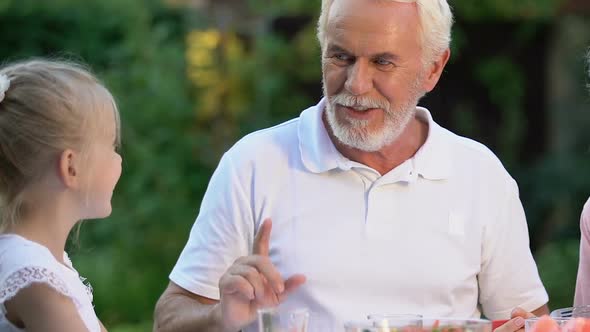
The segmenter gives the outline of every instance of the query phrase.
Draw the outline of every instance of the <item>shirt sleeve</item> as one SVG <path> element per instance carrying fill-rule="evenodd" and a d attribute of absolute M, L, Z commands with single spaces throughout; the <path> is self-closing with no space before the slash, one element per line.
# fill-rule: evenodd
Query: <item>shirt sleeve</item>
<path fill-rule="evenodd" d="M 577 306 L 590 304 L 590 197 L 583 208 L 580 220 L 580 229 L 581 233 L 580 244 L 580 250 L 579 263 L 577 277 L 574 300 L 574 305 Z"/>
<path fill-rule="evenodd" d="M 210 181 L 202 202 L 199 214 L 191 230 L 189 238 L 177 262 L 170 275 L 170 280 L 192 293 L 216 300 L 220 298 L 218 284 L 221 276 L 238 257 L 247 255 L 251 252 L 254 230 L 253 214 L 250 205 L 250 199 L 244 184 L 248 182 L 247 167 L 240 167 L 240 176 L 237 172 L 231 158 L 231 149 L 222 158 Z"/>
<path fill-rule="evenodd" d="M 485 227 L 482 253 L 482 265 L 478 278 L 480 290 L 480 302 L 485 316 L 490 319 L 508 319 L 512 310 L 517 306 L 529 311 L 537 309 L 548 302 L 548 295 L 540 279 L 536 265 L 530 250 L 528 230 L 525 214 L 519 198 L 518 188 L 514 180 L 510 179 L 507 183 L 504 197 L 498 199 L 505 201 L 499 208 L 499 214 Z"/>
<path fill-rule="evenodd" d="M 0 264 L 0 311 L 4 312 L 4 303 L 16 296 L 21 290 L 26 288 L 33 284 L 39 283 L 47 285 L 59 293 L 68 297 L 73 297 L 60 270 L 57 262 L 49 252 L 28 244 L 22 244 L 18 243 L 3 254 Z"/>

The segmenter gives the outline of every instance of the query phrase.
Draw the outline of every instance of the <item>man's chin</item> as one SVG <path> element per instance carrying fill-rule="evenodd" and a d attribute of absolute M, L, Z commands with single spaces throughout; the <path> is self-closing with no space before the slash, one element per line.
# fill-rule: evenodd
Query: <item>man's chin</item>
<path fill-rule="evenodd" d="M 382 140 L 371 140 L 367 137 L 383 136 L 381 134 L 377 135 L 376 133 L 367 133 L 365 129 L 361 132 L 349 128 L 344 132 L 340 131 L 340 135 L 336 136 L 336 137 L 340 143 L 350 148 L 366 152 L 374 152 L 379 150 L 386 144 L 383 144 Z"/>

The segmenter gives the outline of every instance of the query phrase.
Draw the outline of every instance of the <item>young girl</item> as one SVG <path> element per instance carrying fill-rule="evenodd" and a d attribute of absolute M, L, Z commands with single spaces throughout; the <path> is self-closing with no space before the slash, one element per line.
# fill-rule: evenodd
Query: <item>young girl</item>
<path fill-rule="evenodd" d="M 113 97 L 97 79 L 78 65 L 55 61 L 33 60 L 6 66 L 0 72 L 0 331 L 63 331 L 106 331 L 93 310 L 91 288 L 83 283 L 64 250 L 68 234 L 80 219 L 106 218 L 111 212 L 111 195 L 121 173 L 121 158 L 116 151 L 119 141 L 119 116 Z"/>

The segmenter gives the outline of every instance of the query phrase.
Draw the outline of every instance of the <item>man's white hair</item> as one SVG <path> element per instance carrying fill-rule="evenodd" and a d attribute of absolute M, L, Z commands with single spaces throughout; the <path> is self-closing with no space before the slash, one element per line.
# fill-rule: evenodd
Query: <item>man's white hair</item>
<path fill-rule="evenodd" d="M 453 16 L 450 8 L 446 0 L 380 0 L 383 1 L 389 1 L 407 3 L 416 3 L 418 8 L 420 24 L 420 31 L 423 53 L 423 62 L 425 66 L 443 53 L 449 47 L 451 39 L 451 29 L 453 22 Z M 325 34 L 330 8 L 335 0 L 322 0 L 321 13 L 318 22 L 317 36 L 323 52 L 325 48 Z"/>

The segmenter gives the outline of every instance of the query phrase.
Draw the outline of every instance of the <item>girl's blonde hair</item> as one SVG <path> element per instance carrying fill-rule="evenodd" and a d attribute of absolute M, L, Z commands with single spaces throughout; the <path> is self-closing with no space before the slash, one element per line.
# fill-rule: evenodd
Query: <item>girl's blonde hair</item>
<path fill-rule="evenodd" d="M 0 103 L 0 233 L 15 224 L 31 207 L 25 196 L 28 186 L 39 180 L 53 167 L 63 151 L 69 149 L 83 152 L 84 148 L 89 145 L 92 137 L 89 133 L 94 130 L 98 113 L 112 108 L 115 116 L 117 144 L 120 138 L 119 114 L 113 98 L 106 88 L 83 66 L 73 62 L 33 59 L 8 65 L 0 69 L 0 75 L 5 75 L 10 83 Z"/>

